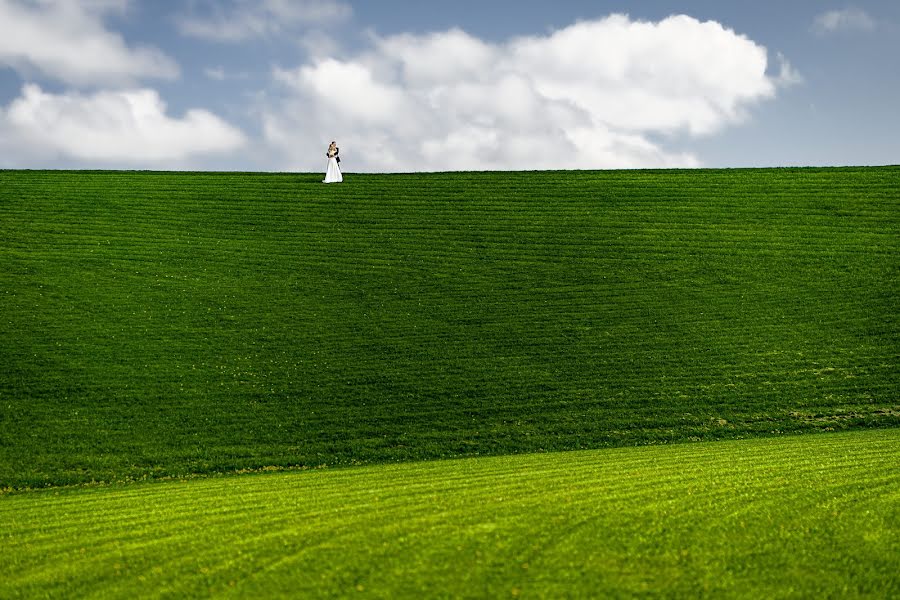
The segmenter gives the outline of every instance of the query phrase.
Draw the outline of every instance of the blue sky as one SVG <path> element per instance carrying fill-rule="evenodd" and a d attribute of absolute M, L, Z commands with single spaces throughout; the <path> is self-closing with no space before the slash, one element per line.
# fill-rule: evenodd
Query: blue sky
<path fill-rule="evenodd" d="M 574 0 L 420 2 L 411 0 L 0 0 L 0 168 L 89 168 L 314 171 L 324 167 L 324 149 L 332 138 L 339 142 L 347 171 L 828 165 L 900 164 L 900 68 L 900 1 L 790 2 L 651 1 L 638 3 Z"/>

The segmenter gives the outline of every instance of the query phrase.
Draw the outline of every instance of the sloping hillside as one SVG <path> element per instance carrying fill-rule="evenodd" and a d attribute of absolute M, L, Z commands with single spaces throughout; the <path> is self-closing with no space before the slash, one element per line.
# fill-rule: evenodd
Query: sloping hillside
<path fill-rule="evenodd" d="M 0 171 L 0 486 L 22 487 L 296 465 L 315 466 L 727 438 L 818 430 L 899 425 L 900 168 L 886 168 L 348 175 L 341 186 L 322 186 L 320 175 L 292 174 Z"/>

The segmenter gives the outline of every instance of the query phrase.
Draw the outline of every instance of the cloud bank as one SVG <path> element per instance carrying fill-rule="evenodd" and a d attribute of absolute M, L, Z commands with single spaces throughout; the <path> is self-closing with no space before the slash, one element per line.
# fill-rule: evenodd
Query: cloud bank
<path fill-rule="evenodd" d="M 293 68 L 275 68 L 272 75 L 282 94 L 261 110 L 266 141 L 285 158 L 282 168 L 320 169 L 318 157 L 329 140 L 339 140 L 348 169 L 380 171 L 642 167 L 691 167 L 701 163 L 695 155 L 672 148 L 681 140 L 710 135 L 745 120 L 754 104 L 774 97 L 778 87 L 800 77 L 783 59 L 780 73 L 767 74 L 767 49 L 717 23 L 677 15 L 658 22 L 634 21 L 622 14 L 598 20 L 580 22 L 545 36 L 518 37 L 503 43 L 488 43 L 457 29 L 423 35 L 372 36 L 370 49 L 344 60 L 323 57 Z"/>
<path fill-rule="evenodd" d="M 126 0 L 0 0 L 0 66 L 6 66 L 26 74 L 38 74 L 73 85 L 110 84 L 118 85 L 131 83 L 146 77 L 173 79 L 179 75 L 178 64 L 161 51 L 151 47 L 129 47 L 120 35 L 107 29 L 103 20 L 110 14 L 123 13 L 129 4 Z"/>
<path fill-rule="evenodd" d="M 19 97 L 0 109 L 0 165 L 5 167 L 75 161 L 81 165 L 127 167 L 158 166 L 181 169 L 197 157 L 231 152 L 246 145 L 245 134 L 208 111 L 196 108 L 179 117 L 168 115 L 166 106 L 157 91 L 139 85 L 146 78 L 178 79 L 180 70 L 176 62 L 154 47 L 130 47 L 120 35 L 108 29 L 105 20 L 113 15 L 125 15 L 131 6 L 128 0 L 0 0 L 0 65 L 14 69 L 26 82 Z M 39 77 L 64 84 L 68 89 L 59 93 L 48 93 L 32 80 Z"/>
<path fill-rule="evenodd" d="M 78 93 L 50 94 L 33 84 L 27 84 L 22 91 L 22 95 L 0 112 L 0 130 L 4 130 L 6 141 L 20 153 L 32 153 L 46 157 L 48 153 L 96 164 L 129 165 L 182 162 L 193 156 L 235 151 L 246 143 L 244 134 L 207 111 L 198 109 L 189 110 L 181 119 L 166 115 L 166 105 L 153 89 L 141 89 L 114 91 L 101 91 L 87 95 Z"/>
<path fill-rule="evenodd" d="M 237 42 L 277 35 L 307 40 L 308 58 L 300 65 L 273 67 L 266 88 L 252 91 L 246 113 L 257 119 L 261 134 L 256 140 L 207 110 L 197 108 L 180 115 L 171 115 L 159 93 L 142 82 L 149 78 L 178 79 L 179 65 L 157 48 L 129 45 L 106 21 L 129 12 L 130 0 L 0 0 L 0 65 L 14 68 L 24 80 L 21 96 L 0 107 L 0 152 L 4 166 L 26 162 L 140 167 L 201 168 L 228 154 L 232 165 L 238 150 L 253 148 L 241 160 L 251 169 L 320 170 L 327 141 L 339 140 L 346 169 L 360 171 L 398 171 L 668 167 L 698 167 L 702 161 L 687 149 L 694 138 L 712 135 L 746 121 L 757 104 L 773 98 L 779 89 L 803 80 L 781 54 L 773 66 L 764 47 L 714 21 L 702 22 L 682 14 L 654 22 L 636 21 L 623 14 L 580 23 L 546 34 L 489 42 L 458 29 L 430 33 L 383 36 L 371 33 L 364 50 L 347 54 L 318 27 L 348 19 L 353 11 L 341 0 L 228 0 L 222 3 L 196 0 L 193 13 L 168 21 L 184 34 L 218 42 Z M 207 68 L 201 78 L 218 82 L 241 77 L 220 65 Z M 64 90 L 36 83 L 41 78 L 64 84 Z"/>

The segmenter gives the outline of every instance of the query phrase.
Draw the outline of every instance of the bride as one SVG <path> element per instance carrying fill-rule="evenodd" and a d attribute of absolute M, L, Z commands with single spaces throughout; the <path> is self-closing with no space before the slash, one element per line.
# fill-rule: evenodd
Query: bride
<path fill-rule="evenodd" d="M 338 155 L 339 151 L 335 141 L 332 141 L 329 146 L 326 155 L 328 159 L 324 183 L 338 183 L 342 182 L 342 175 L 339 164 L 340 160 Z"/>

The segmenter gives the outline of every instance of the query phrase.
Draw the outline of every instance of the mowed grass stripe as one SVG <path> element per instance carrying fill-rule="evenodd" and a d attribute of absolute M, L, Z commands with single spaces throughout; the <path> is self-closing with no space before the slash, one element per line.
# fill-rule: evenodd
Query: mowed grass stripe
<path fill-rule="evenodd" d="M 583 596 L 760 597 L 789 593 L 803 597 L 892 597 L 900 592 L 900 430 L 875 430 L 783 438 L 471 459 L 105 487 L 31 492 L 0 497 L 0 534 L 8 551 L 0 561 L 0 596 L 122 596 L 345 597 L 579 597 Z"/>
<path fill-rule="evenodd" d="M 16 487 L 288 465 L 344 464 L 549 449 L 568 449 L 898 424 L 898 260 L 900 249 L 900 168 L 705 171 L 480 173 L 349 175 L 344 186 L 322 186 L 315 174 L 50 172 L 0 172 L 0 485 Z"/>

